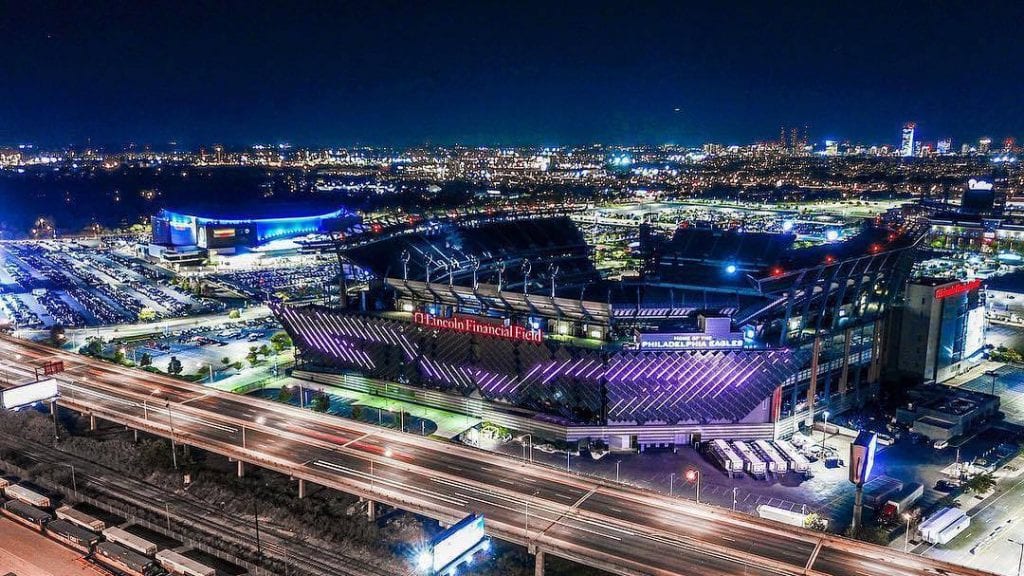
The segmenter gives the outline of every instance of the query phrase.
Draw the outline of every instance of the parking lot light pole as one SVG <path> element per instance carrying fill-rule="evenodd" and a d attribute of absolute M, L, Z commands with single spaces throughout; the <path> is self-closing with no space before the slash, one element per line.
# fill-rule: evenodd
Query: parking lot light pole
<path fill-rule="evenodd" d="M 698 469 L 692 468 L 686 471 L 685 476 L 686 480 L 695 484 L 695 499 L 696 503 L 700 504 L 700 473 Z"/>
<path fill-rule="evenodd" d="M 621 460 L 617 461 L 616 462 L 616 482 L 618 483 L 620 482 L 620 478 L 619 471 Z"/>
<path fill-rule="evenodd" d="M 670 474 L 670 497 L 673 496 L 674 488 L 674 479 L 676 474 L 674 472 Z"/>
<path fill-rule="evenodd" d="M 736 512 L 737 504 L 737 494 L 738 488 L 733 486 L 732 491 L 733 495 L 732 508 L 733 512 Z"/>

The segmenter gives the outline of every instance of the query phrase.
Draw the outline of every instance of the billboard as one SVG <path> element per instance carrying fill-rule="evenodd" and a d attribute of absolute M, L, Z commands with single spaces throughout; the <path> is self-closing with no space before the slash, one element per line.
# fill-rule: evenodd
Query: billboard
<path fill-rule="evenodd" d="M 57 381 L 53 379 L 49 379 L 5 389 L 0 393 L 0 404 L 5 409 L 12 409 L 50 399 L 58 396 L 58 388 Z"/>
<path fill-rule="evenodd" d="M 474 514 L 465 518 L 438 535 L 432 542 L 431 551 L 432 558 L 430 566 L 433 573 L 437 573 L 454 562 L 477 546 L 485 538 L 484 517 L 479 514 Z"/>
<path fill-rule="evenodd" d="M 875 455 L 877 447 L 877 437 L 873 432 L 865 431 L 861 431 L 850 447 L 850 481 L 855 484 L 862 485 L 868 480 L 873 467 Z"/>

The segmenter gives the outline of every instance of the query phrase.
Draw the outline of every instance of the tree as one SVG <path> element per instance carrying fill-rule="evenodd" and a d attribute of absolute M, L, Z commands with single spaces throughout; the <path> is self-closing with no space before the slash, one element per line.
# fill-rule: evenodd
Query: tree
<path fill-rule="evenodd" d="M 258 351 L 257 347 L 251 346 L 248 353 L 246 357 L 250 364 L 250 365 L 254 367 L 259 364 L 259 360 Z"/>
<path fill-rule="evenodd" d="M 282 331 L 283 332 L 278 332 L 271 336 L 270 341 L 271 345 L 276 352 L 280 353 L 292 346 L 292 341 L 290 337 L 287 333 Z"/>
<path fill-rule="evenodd" d="M 277 401 L 284 403 L 290 403 L 295 396 L 291 388 L 284 386 L 279 389 Z"/>
<path fill-rule="evenodd" d="M 225 369 L 230 366 L 231 362 L 230 358 L 225 356 L 221 359 L 221 363 L 224 365 Z"/>
<path fill-rule="evenodd" d="M 59 347 L 63 345 L 66 339 L 65 333 L 65 329 L 61 324 L 56 324 L 50 328 L 49 335 L 49 342 L 52 346 Z"/>
<path fill-rule="evenodd" d="M 964 490 L 968 492 L 983 493 L 987 492 L 995 486 L 996 482 L 994 476 L 990 473 L 981 473 L 973 476 L 963 483 Z"/>
<path fill-rule="evenodd" d="M 823 532 L 827 530 L 828 522 L 827 520 L 817 513 L 810 513 L 805 518 L 803 523 L 805 528 L 812 530 Z"/>
<path fill-rule="evenodd" d="M 267 357 L 269 356 L 271 352 L 269 348 L 265 344 L 260 346 L 258 350 L 258 354 L 262 356 Z"/>
<path fill-rule="evenodd" d="M 319 391 L 314 394 L 310 405 L 313 411 L 325 413 L 329 408 L 330 404 L 330 400 L 328 395 L 322 391 Z"/>
<path fill-rule="evenodd" d="M 183 369 L 182 363 L 178 360 L 176 356 L 172 356 L 169 362 L 167 370 L 168 373 L 174 375 L 179 375 L 182 373 Z"/>
<path fill-rule="evenodd" d="M 231 319 L 236 319 L 240 318 L 240 311 L 237 309 L 233 309 L 229 311 L 228 316 Z"/>
<path fill-rule="evenodd" d="M 152 365 L 152 356 L 148 353 L 143 353 L 139 361 L 140 366 L 147 367 Z"/>
<path fill-rule="evenodd" d="M 123 347 L 119 346 L 115 350 L 113 358 L 113 361 L 118 364 L 123 364 L 126 358 L 125 351 Z"/>
<path fill-rule="evenodd" d="M 89 340 L 89 341 L 85 348 L 86 354 L 91 356 L 98 357 L 102 355 L 103 349 L 103 344 L 101 340 L 97 338 L 94 338 Z"/>

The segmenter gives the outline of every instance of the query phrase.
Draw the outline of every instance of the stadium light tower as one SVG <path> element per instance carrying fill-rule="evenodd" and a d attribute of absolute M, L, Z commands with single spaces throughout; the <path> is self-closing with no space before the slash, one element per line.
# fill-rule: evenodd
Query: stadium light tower
<path fill-rule="evenodd" d="M 403 265 L 403 281 L 408 283 L 408 264 L 411 259 L 411 255 L 408 250 L 403 250 L 400 257 Z"/>
<path fill-rule="evenodd" d="M 498 277 L 497 284 L 497 291 L 500 293 L 503 287 L 503 275 L 506 269 L 506 265 L 504 261 L 499 261 L 497 264 Z"/>
<path fill-rule="evenodd" d="M 475 292 L 478 287 L 478 272 L 480 265 L 480 261 L 475 255 L 471 255 L 469 259 L 469 263 L 472 270 L 472 287 Z"/>
<path fill-rule="evenodd" d="M 524 278 L 523 283 L 523 294 L 526 295 L 528 290 L 529 275 L 532 269 L 532 265 L 529 259 L 523 259 L 521 266 L 521 270 L 523 274 Z"/>
<path fill-rule="evenodd" d="M 431 279 L 431 267 L 434 263 L 434 260 L 432 256 L 428 254 L 426 257 L 426 261 L 425 265 L 426 269 L 426 283 L 430 285 Z"/>
<path fill-rule="evenodd" d="M 556 278 L 559 272 L 559 267 L 555 263 L 551 263 L 548 269 L 551 281 L 551 299 L 555 298 L 556 290 Z"/>
<path fill-rule="evenodd" d="M 456 270 L 460 268 L 460 264 L 458 260 L 452 257 L 447 263 L 448 273 L 449 287 L 453 286 L 453 277 Z"/>

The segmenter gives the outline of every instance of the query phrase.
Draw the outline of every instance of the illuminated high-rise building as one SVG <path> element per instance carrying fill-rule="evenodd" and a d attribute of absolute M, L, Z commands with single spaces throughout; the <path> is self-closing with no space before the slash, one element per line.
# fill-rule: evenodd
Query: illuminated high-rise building
<path fill-rule="evenodd" d="M 902 131 L 902 135 L 900 151 L 900 155 L 903 157 L 913 157 L 915 150 L 915 135 L 916 123 L 910 122 L 905 124 Z"/>
<path fill-rule="evenodd" d="M 986 154 L 990 151 L 991 145 L 992 140 L 988 137 L 984 137 L 980 139 L 979 138 L 978 153 L 982 154 Z"/>
<path fill-rule="evenodd" d="M 839 145 L 838 141 L 832 140 L 825 140 L 825 156 L 838 156 L 839 152 Z"/>
<path fill-rule="evenodd" d="M 949 154 L 952 150 L 950 137 L 938 140 L 936 150 L 938 154 L 943 155 Z"/>

